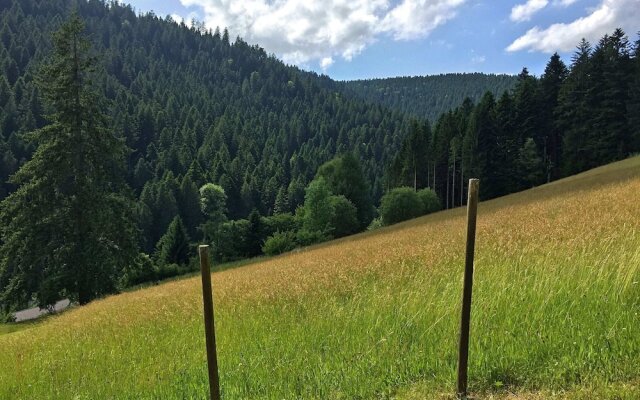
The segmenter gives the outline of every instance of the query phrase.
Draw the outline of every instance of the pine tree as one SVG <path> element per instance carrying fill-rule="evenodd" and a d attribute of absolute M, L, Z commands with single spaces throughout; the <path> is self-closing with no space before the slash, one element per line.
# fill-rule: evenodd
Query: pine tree
<path fill-rule="evenodd" d="M 591 120 L 586 152 L 588 168 L 598 166 L 627 156 L 629 152 L 629 128 L 627 119 L 626 106 L 629 94 L 629 79 L 631 68 L 629 44 L 625 34 L 621 29 L 616 29 L 611 36 L 605 35 L 595 48 L 591 58 L 591 85 L 589 89 L 589 98 L 593 107 L 593 115 Z"/>
<path fill-rule="evenodd" d="M 540 184 L 544 178 L 543 161 L 538 152 L 537 146 L 532 138 L 527 138 L 523 146 L 520 151 L 518 162 L 520 169 L 520 177 L 522 178 L 524 187 L 530 188 Z"/>
<path fill-rule="evenodd" d="M 188 174 L 182 180 L 179 191 L 179 209 L 189 236 L 195 239 L 197 238 L 197 229 L 200 225 L 202 221 L 202 213 L 200 209 L 200 195 L 197 187 Z"/>
<path fill-rule="evenodd" d="M 124 267 L 133 263 L 137 250 L 129 192 L 123 179 L 127 148 L 109 129 L 101 99 L 94 90 L 90 79 L 94 61 L 89 55 L 90 45 L 83 35 L 84 24 L 75 13 L 53 36 L 54 52 L 43 68 L 39 80 L 45 99 L 53 113 L 48 118 L 51 124 L 29 135 L 39 146 L 31 159 L 11 179 L 19 188 L 1 203 L 0 210 L 1 241 L 0 254 L 0 303 L 7 305 L 18 305 L 35 296 L 40 306 L 48 306 L 66 295 L 83 305 L 97 297 L 115 290 L 118 276 Z"/>
<path fill-rule="evenodd" d="M 556 128 L 562 133 L 562 167 L 563 175 L 570 175 L 582 171 L 587 168 L 586 142 L 591 131 L 590 121 L 593 114 L 588 97 L 588 92 L 590 85 L 590 67 L 591 45 L 583 38 L 572 58 L 572 63 L 570 72 L 560 91 L 558 105 L 555 111 Z"/>
<path fill-rule="evenodd" d="M 629 121 L 630 133 L 630 149 L 632 152 L 636 152 L 640 151 L 640 36 L 635 43 L 634 50 L 633 64 L 631 68 L 631 79 L 629 91 L 629 103 L 627 107 L 628 112 L 627 116 Z"/>
<path fill-rule="evenodd" d="M 569 72 L 566 66 L 556 52 L 550 59 L 541 78 L 538 88 L 538 96 L 540 128 L 542 133 L 545 163 L 547 174 L 547 181 L 560 177 L 561 151 L 561 135 L 559 129 L 554 123 L 554 111 L 558 104 L 558 98 L 560 89 L 566 78 Z"/>
<path fill-rule="evenodd" d="M 184 265 L 188 263 L 189 259 L 189 237 L 182 220 L 179 216 L 176 216 L 169 226 L 166 232 L 158 242 L 156 252 L 156 260 L 160 265 L 173 264 Z"/>

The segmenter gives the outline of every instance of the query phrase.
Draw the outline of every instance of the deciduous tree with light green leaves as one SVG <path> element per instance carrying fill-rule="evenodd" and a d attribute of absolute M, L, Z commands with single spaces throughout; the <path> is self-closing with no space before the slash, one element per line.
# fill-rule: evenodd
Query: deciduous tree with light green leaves
<path fill-rule="evenodd" d="M 39 306 L 49 306 L 65 296 L 84 304 L 99 296 L 115 291 L 118 279 L 125 266 L 133 263 L 138 251 L 129 190 L 125 182 L 125 160 L 128 150 L 124 143 L 108 126 L 104 102 L 91 82 L 94 60 L 90 55 L 90 45 L 83 35 L 85 25 L 75 13 L 53 36 L 53 52 L 42 68 L 39 78 L 40 87 L 50 111 L 48 125 L 28 135 L 37 146 L 33 158 L 21 167 L 10 179 L 19 188 L 0 204 L 0 302 L 6 308 L 23 306 L 34 298 Z"/>

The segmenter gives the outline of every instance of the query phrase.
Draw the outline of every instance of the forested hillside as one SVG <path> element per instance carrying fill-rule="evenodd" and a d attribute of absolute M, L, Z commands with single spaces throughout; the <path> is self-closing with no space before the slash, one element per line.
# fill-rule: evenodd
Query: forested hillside
<path fill-rule="evenodd" d="M 250 46 L 240 39 L 229 38 L 226 32 L 210 32 L 201 27 L 190 28 L 152 15 L 136 16 L 130 7 L 98 1 L 79 1 L 79 14 L 84 20 L 100 66 L 95 83 L 106 95 L 113 129 L 125 138 L 132 151 L 129 161 L 130 183 L 154 216 L 153 226 L 163 233 L 178 208 L 179 188 L 186 175 L 197 188 L 205 182 L 219 182 L 229 198 L 229 215 L 233 218 L 247 215 L 255 207 L 263 214 L 273 213 L 277 197 L 280 212 L 292 210 L 302 201 L 305 187 L 320 165 L 337 154 L 352 150 L 359 155 L 371 181 L 374 194 L 380 196 L 383 165 L 404 134 L 407 119 L 400 114 L 342 95 L 328 78 L 287 66 L 257 46 Z M 13 189 L 4 182 L 34 151 L 21 135 L 45 124 L 43 107 L 33 80 L 43 57 L 50 49 L 50 35 L 70 13 L 72 2 L 64 0 L 5 0 L 0 3 L 0 106 L 1 198 Z"/>
<path fill-rule="evenodd" d="M 197 23 L 191 27 L 149 14 L 137 16 L 131 8 L 114 2 L 53 0 L 0 0 L 0 312 L 0 316 L 34 301 L 44 307 L 65 296 L 81 303 L 126 286 L 175 275 L 194 267 L 194 244 L 213 243 L 215 261 L 229 261 L 263 254 L 276 254 L 464 203 L 465 179 L 478 176 L 483 182 L 480 196 L 486 199 L 523 189 L 622 158 L 640 150 L 640 69 L 637 43 L 633 46 L 619 29 L 593 47 L 583 41 L 569 69 L 556 54 L 539 80 L 524 70 L 519 76 L 451 75 L 435 78 L 398 78 L 387 90 L 396 92 L 398 103 L 383 103 L 344 84 L 285 64 L 239 38 L 231 40 L 227 31 L 209 31 Z M 450 83 L 445 100 L 431 104 L 418 94 L 431 92 L 419 86 L 416 93 L 399 90 L 415 80 L 433 83 L 442 94 Z M 414 102 L 428 113 L 462 104 L 440 115 L 434 124 L 409 115 L 425 115 L 404 106 Z M 491 88 L 476 103 L 471 99 L 484 90 L 483 81 Z M 459 90 L 458 78 L 472 93 Z"/>
<path fill-rule="evenodd" d="M 578 46 L 568 67 L 556 53 L 551 57 L 542 76 L 537 78 L 529 74 L 526 68 L 519 74 L 514 89 L 496 96 L 489 91 L 475 104 L 467 100 L 459 107 L 440 116 L 433 126 L 415 123 L 401 150 L 387 170 L 387 186 L 430 187 L 434 189 L 447 208 L 463 204 L 465 195 L 464 180 L 474 177 L 482 179 L 481 198 L 488 199 L 525 189 L 627 157 L 640 151 L 640 39 L 632 44 L 622 29 L 617 29 L 593 45 L 583 40 Z"/>
<path fill-rule="evenodd" d="M 414 117 L 433 121 L 446 112 L 461 105 L 465 98 L 470 98 L 474 103 L 478 101 L 486 91 L 491 91 L 495 96 L 513 88 L 517 80 L 517 76 L 476 73 L 452 73 L 429 76 L 401 77 L 338 82 L 344 89 L 367 101 L 387 106 L 392 109 L 401 111 Z"/>

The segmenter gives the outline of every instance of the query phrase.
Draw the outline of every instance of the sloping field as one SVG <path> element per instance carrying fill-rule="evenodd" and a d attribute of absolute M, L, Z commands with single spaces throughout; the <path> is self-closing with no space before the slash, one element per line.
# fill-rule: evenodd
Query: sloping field
<path fill-rule="evenodd" d="M 454 390 L 465 229 L 464 208 L 428 216 L 395 226 L 213 274 L 221 383 L 224 399 L 417 399 L 450 398 Z M 640 397 L 640 162 L 639 156 L 532 190 L 481 204 L 479 212 L 470 359 L 470 388 L 479 398 L 521 399 L 570 398 L 636 399 Z M 0 398 L 121 399 L 170 399 L 205 398 L 207 387 L 199 279 L 191 278 L 115 296 L 75 309 L 24 330 L 0 336 Z"/>

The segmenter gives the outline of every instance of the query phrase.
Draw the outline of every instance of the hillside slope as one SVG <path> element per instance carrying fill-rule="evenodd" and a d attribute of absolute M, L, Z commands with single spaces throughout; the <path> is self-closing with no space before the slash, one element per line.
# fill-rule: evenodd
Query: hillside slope
<path fill-rule="evenodd" d="M 459 208 L 237 268 L 213 273 L 222 390 L 225 399 L 445 398 L 454 391 L 457 336 L 466 211 Z M 520 392 L 524 398 L 637 398 L 640 393 L 640 338 L 637 334 L 640 308 L 640 208 L 636 195 L 640 189 L 640 156 L 520 193 L 480 204 L 471 337 L 470 387 L 484 397 Z M 207 390 L 199 279 L 190 278 L 112 297 L 69 311 L 28 329 L 0 336 L 0 398 L 20 399 L 45 398 L 201 398 Z"/>
<path fill-rule="evenodd" d="M 22 135 L 45 124 L 43 105 L 35 81 L 40 65 L 51 49 L 51 35 L 76 7 L 83 20 L 100 66 L 93 80 L 106 99 L 114 131 L 123 137 L 134 151 L 129 161 L 129 181 L 139 195 L 147 183 L 150 189 L 167 180 L 167 174 L 180 178 L 188 174 L 195 183 L 216 182 L 224 187 L 230 200 L 229 214 L 232 219 L 248 215 L 254 206 L 264 215 L 272 212 L 279 191 L 289 200 L 288 208 L 294 211 L 304 195 L 304 188 L 322 163 L 345 151 L 355 151 L 361 158 L 376 193 L 381 193 L 383 168 L 404 135 L 407 118 L 399 113 L 341 93 L 329 78 L 286 65 L 257 46 L 251 46 L 239 38 L 230 38 L 226 31 L 208 31 L 201 27 L 187 27 L 153 14 L 137 15 L 131 7 L 116 2 L 55 0 L 9 0 L 0 2 L 0 168 L 0 199 L 16 188 L 4 182 L 32 154 L 33 148 Z"/>
<path fill-rule="evenodd" d="M 402 77 L 347 81 L 339 83 L 345 91 L 353 93 L 364 100 L 387 107 L 411 115 L 416 118 L 427 119 L 433 123 L 440 115 L 460 106 L 467 96 L 475 105 L 488 90 L 498 97 L 505 91 L 513 89 L 517 81 L 517 76 L 513 75 L 474 73 L 452 73 L 428 76 Z"/>

